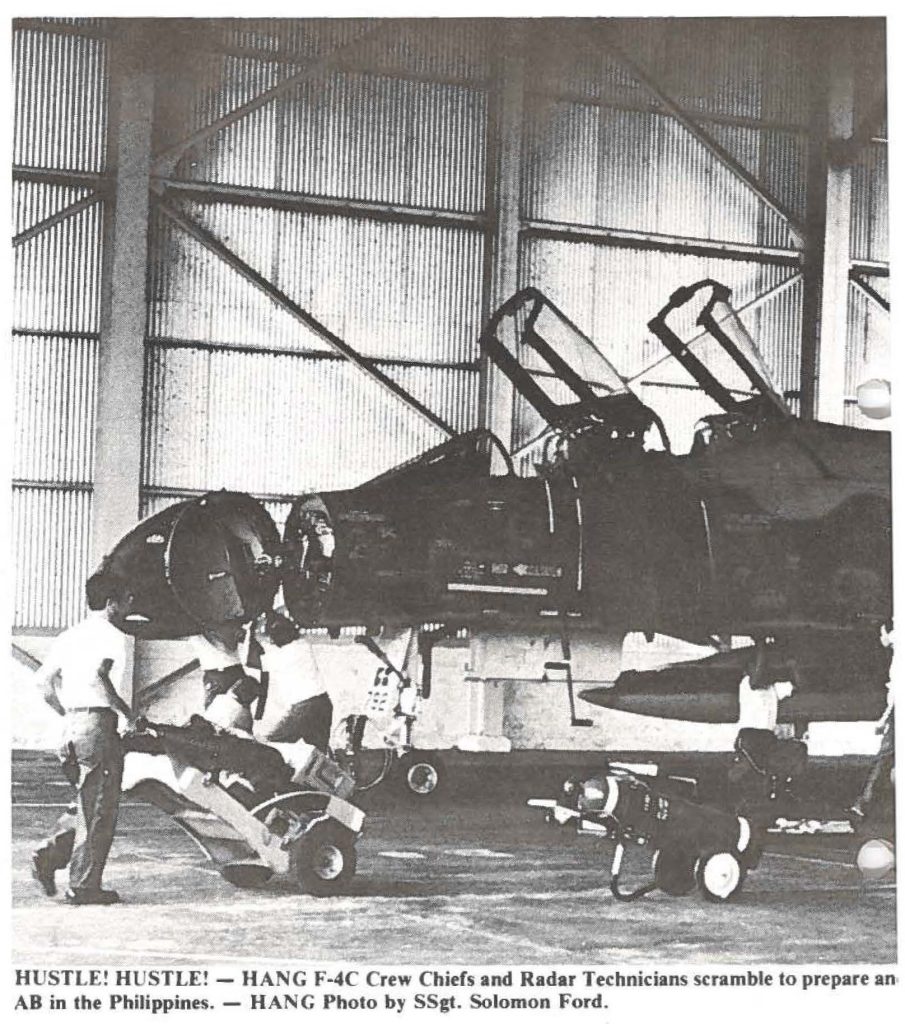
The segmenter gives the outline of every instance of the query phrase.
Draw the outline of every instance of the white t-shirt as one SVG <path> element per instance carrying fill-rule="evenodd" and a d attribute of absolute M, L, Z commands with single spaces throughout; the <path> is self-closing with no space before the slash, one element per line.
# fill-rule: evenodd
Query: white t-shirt
<path fill-rule="evenodd" d="M 779 705 L 780 701 L 790 696 L 794 689 L 792 683 L 787 681 L 774 683 L 762 688 L 751 687 L 750 676 L 745 675 L 741 681 L 739 689 L 739 699 L 740 711 L 739 724 L 740 728 L 755 728 L 773 731 L 777 728 Z"/>
<path fill-rule="evenodd" d="M 262 669 L 269 674 L 269 685 L 267 703 L 287 707 L 325 692 L 326 687 L 314 653 L 311 641 L 303 636 L 281 647 L 268 643 L 263 643 Z"/>
<path fill-rule="evenodd" d="M 59 671 L 62 679 L 58 692 L 60 701 L 67 710 L 78 707 L 111 707 L 110 701 L 97 674 L 101 664 L 108 659 L 112 663 L 108 675 L 115 690 L 121 695 L 128 651 L 126 635 L 110 623 L 103 612 L 90 613 L 85 619 L 61 633 L 52 644 L 43 666 L 51 672 Z"/>

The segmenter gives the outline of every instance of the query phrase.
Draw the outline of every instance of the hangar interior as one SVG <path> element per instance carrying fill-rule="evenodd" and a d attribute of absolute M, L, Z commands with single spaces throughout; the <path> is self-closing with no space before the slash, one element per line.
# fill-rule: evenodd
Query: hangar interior
<path fill-rule="evenodd" d="M 885 29 L 882 19 L 185 20 L 39 18 L 14 21 L 13 577 L 13 741 L 19 747 L 50 747 L 54 724 L 27 682 L 49 639 L 84 613 L 83 582 L 101 557 L 138 520 L 179 499 L 222 488 L 250 492 L 281 525 L 294 495 L 359 484 L 458 432 L 486 425 L 511 445 L 517 432 L 511 392 L 480 356 L 476 340 L 490 313 L 521 286 L 536 285 L 580 325 L 667 426 L 675 451 L 687 450 L 696 421 L 715 407 L 690 379 L 670 368 L 644 324 L 677 287 L 708 276 L 727 284 L 776 381 L 801 417 L 885 429 L 859 412 L 855 389 L 868 378 L 889 375 Z M 609 711 L 577 735 L 570 730 L 559 683 L 465 681 L 467 649 L 453 645 L 439 651 L 435 694 L 425 705 L 420 746 L 447 747 L 470 735 L 489 748 L 729 749 L 735 727 L 633 721 Z M 319 637 L 335 702 L 343 711 L 359 703 L 375 668 L 348 639 Z M 134 699 L 189 658 L 179 642 L 155 641 L 134 646 Z M 177 720 L 197 699 L 198 673 L 166 691 L 153 710 Z M 662 654 L 666 640 L 629 637 L 625 657 L 636 665 Z M 877 744 L 872 724 L 848 729 L 846 744 Z M 395 382 L 435 413 L 432 421 L 393 394 Z"/>

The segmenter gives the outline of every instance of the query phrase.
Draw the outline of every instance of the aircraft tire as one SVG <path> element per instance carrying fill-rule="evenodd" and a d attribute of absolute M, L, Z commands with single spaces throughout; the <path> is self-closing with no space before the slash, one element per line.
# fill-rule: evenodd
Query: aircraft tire
<path fill-rule="evenodd" d="M 341 892 L 354 875 L 357 867 L 357 855 L 353 834 L 335 821 L 323 821 L 315 824 L 300 842 L 296 855 L 296 880 L 301 891 L 315 896 L 325 896 Z"/>
<path fill-rule="evenodd" d="M 442 760 L 435 754 L 414 750 L 410 750 L 399 758 L 397 769 L 397 780 L 402 792 L 420 801 L 436 797 L 445 785 L 446 773 Z"/>
<path fill-rule="evenodd" d="M 739 893 L 748 872 L 733 852 L 725 850 L 707 852 L 699 857 L 695 870 L 697 884 L 704 898 L 710 902 L 723 903 L 730 901 Z"/>
<path fill-rule="evenodd" d="M 654 854 L 653 861 L 654 880 L 658 888 L 669 895 L 676 896 L 684 896 L 692 892 L 696 884 L 696 872 L 697 854 L 679 846 L 672 846 L 658 849 Z"/>

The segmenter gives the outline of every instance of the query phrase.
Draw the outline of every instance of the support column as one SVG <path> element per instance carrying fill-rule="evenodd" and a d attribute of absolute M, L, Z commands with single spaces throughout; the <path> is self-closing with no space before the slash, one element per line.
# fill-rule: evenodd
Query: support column
<path fill-rule="evenodd" d="M 851 181 L 850 143 L 853 133 L 854 90 L 851 45 L 844 29 L 826 28 L 821 46 L 815 46 L 815 93 L 807 187 L 807 240 L 803 261 L 802 349 L 801 354 L 801 416 L 841 423 L 844 413 L 844 386 L 850 257 Z"/>
<path fill-rule="evenodd" d="M 95 461 L 90 565 L 92 569 L 126 531 L 134 526 L 139 512 L 146 293 L 150 147 L 153 112 L 154 79 L 149 50 L 139 23 L 123 18 L 109 44 L 108 172 L 113 182 L 105 211 L 95 438 Z"/>
<path fill-rule="evenodd" d="M 511 741 L 503 735 L 505 684 L 498 680 L 465 680 L 463 685 L 466 728 L 468 732 L 458 738 L 455 745 L 461 751 L 507 753 L 512 749 Z"/>
<path fill-rule="evenodd" d="M 521 215 L 520 204 L 524 109 L 525 26 L 518 21 L 496 27 L 495 69 L 488 114 L 487 202 L 488 224 L 485 258 L 483 321 L 517 290 Z M 485 358 L 481 361 L 480 408 L 482 425 L 498 436 L 508 450 L 512 446 L 513 389 L 507 378 Z M 503 472 L 503 465 L 498 453 L 494 450 L 492 468 L 495 473 Z"/>
<path fill-rule="evenodd" d="M 854 132 L 854 99 L 853 58 L 850 34 L 844 33 L 838 37 L 828 88 L 828 157 L 826 171 L 826 212 L 820 337 L 818 367 L 817 419 L 842 424 L 845 410 L 845 370 L 848 336 L 851 207 L 852 203 L 852 139 Z"/>
<path fill-rule="evenodd" d="M 146 293 L 150 150 L 153 109 L 154 77 L 141 29 L 124 18 L 110 44 L 110 108 L 108 122 L 108 170 L 114 182 L 105 212 L 104 245 L 95 443 L 95 459 L 92 540 L 92 559 L 95 564 L 136 521 L 139 509 Z"/>

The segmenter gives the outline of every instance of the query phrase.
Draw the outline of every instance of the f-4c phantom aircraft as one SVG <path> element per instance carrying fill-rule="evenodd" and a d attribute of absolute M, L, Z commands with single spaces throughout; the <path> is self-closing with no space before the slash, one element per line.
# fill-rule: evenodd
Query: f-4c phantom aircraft
<path fill-rule="evenodd" d="M 248 620 L 270 607 L 280 583 L 288 612 L 302 627 L 366 626 L 370 632 L 431 625 L 469 632 L 472 672 L 483 678 L 536 677 L 559 670 L 572 683 L 592 684 L 588 700 L 634 711 L 707 721 L 735 721 L 746 653 L 730 650 L 729 637 L 745 636 L 756 641 L 752 686 L 795 675 L 796 693 L 786 713 L 797 720 L 877 718 L 885 705 L 886 659 L 877 637 L 891 615 L 890 443 L 888 434 L 796 418 L 778 393 L 724 286 L 709 279 L 679 290 L 647 326 L 722 411 L 699 421 L 689 454 L 672 454 L 663 422 L 628 386 L 595 345 L 540 290 L 521 290 L 491 316 L 480 347 L 514 386 L 514 417 L 534 439 L 532 475 L 516 475 L 509 451 L 487 431 L 464 433 L 353 489 L 301 496 L 293 504 L 282 539 L 263 507 L 248 495 L 220 492 L 179 503 L 138 525 L 105 560 L 105 570 L 127 575 L 136 596 L 125 630 L 144 637 L 176 637 Z M 619 674 L 622 641 L 628 632 L 658 633 L 713 647 L 717 654 L 673 672 Z M 699 339 L 686 344 L 690 324 Z"/>

